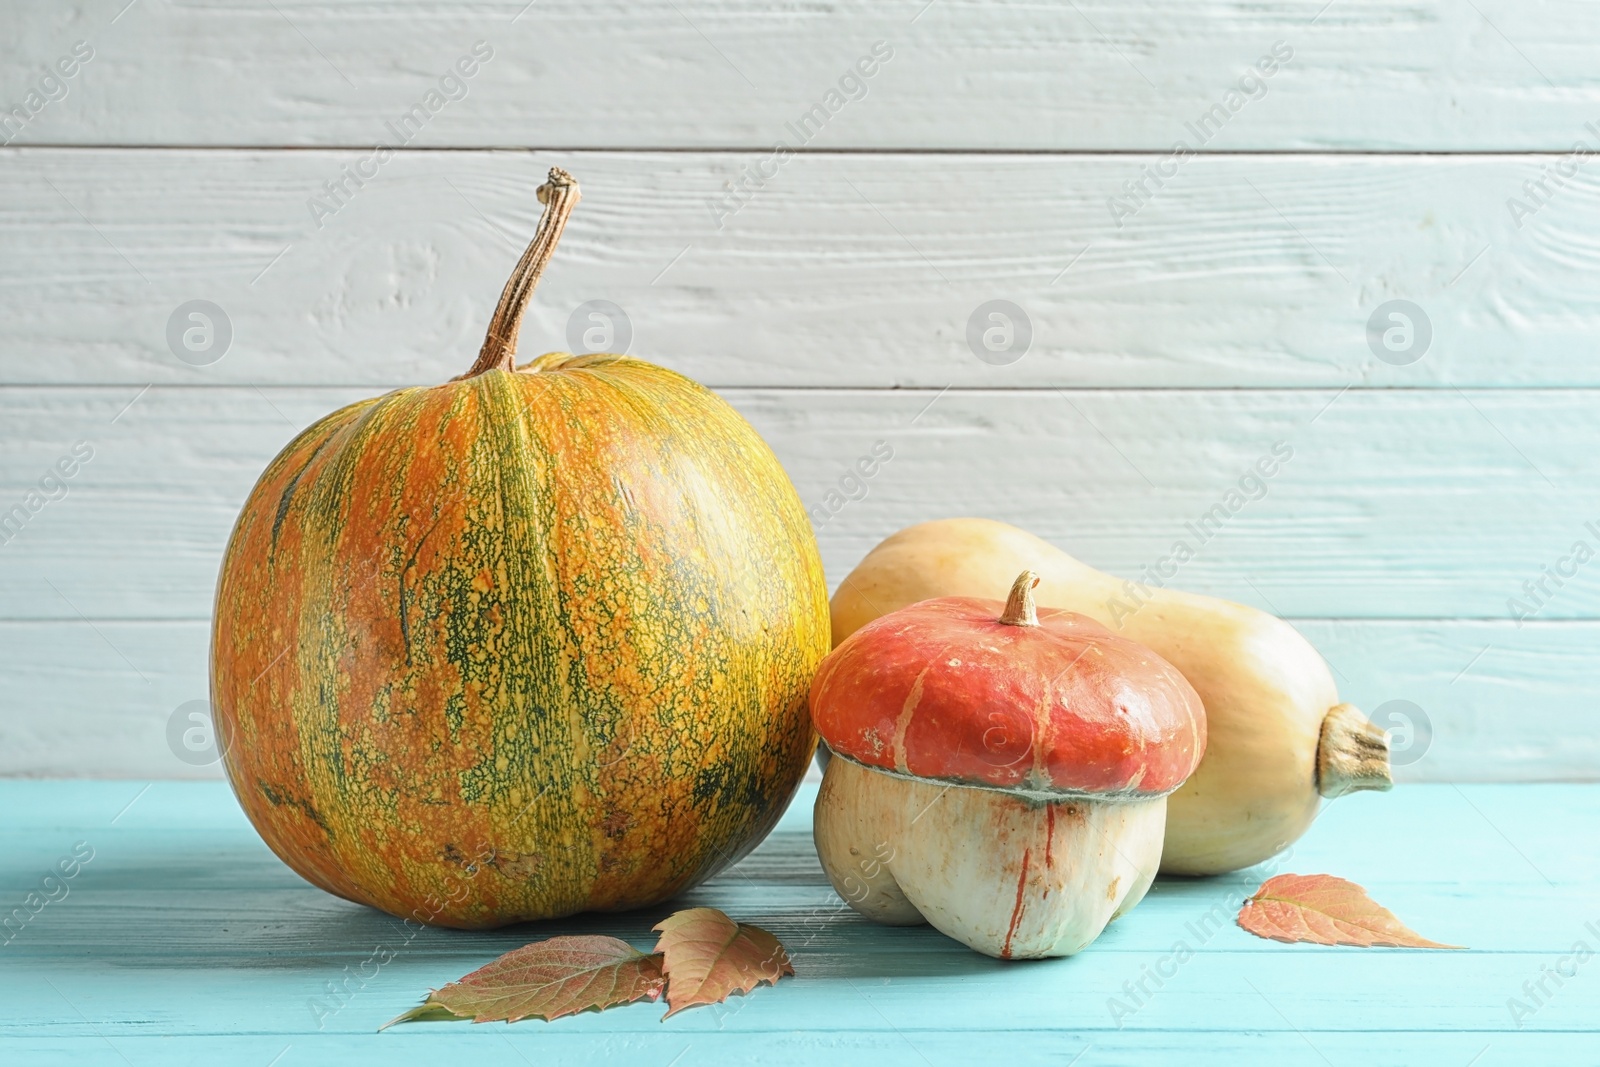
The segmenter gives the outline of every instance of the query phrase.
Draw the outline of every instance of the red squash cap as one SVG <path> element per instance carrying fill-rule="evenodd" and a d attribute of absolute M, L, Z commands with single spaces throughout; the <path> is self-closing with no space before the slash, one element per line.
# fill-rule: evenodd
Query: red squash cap
<path fill-rule="evenodd" d="M 1038 576 L 1024 571 L 1007 602 L 957 596 L 927 600 L 885 615 L 854 633 L 824 660 L 810 690 L 810 705 L 816 729 L 835 754 L 875 768 L 912 777 L 1045 795 L 1138 799 L 1168 795 L 1193 773 L 1205 751 L 1205 710 L 1195 690 L 1176 669 L 1145 646 L 1116 635 L 1086 616 L 1058 609 L 1035 610 L 1032 591 Z"/>

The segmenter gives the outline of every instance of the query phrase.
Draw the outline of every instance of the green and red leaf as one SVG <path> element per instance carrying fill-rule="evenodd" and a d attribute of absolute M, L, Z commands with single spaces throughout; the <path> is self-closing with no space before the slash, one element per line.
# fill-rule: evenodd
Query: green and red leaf
<path fill-rule="evenodd" d="M 677 912 L 653 928 L 662 934 L 656 947 L 663 959 L 663 969 L 669 977 L 667 992 L 669 1010 L 664 1018 L 693 1006 L 721 1002 L 734 993 L 746 994 L 763 982 L 772 984 L 795 971 L 783 945 L 770 932 L 749 924 L 737 923 L 717 908 L 696 908 Z"/>
<path fill-rule="evenodd" d="M 459 980 L 431 993 L 425 1002 L 384 1025 L 440 1016 L 470 1018 L 475 1022 L 501 1021 L 512 1022 L 526 1018 L 552 1020 L 588 1010 L 597 1010 L 660 996 L 665 982 L 660 954 L 644 955 L 625 942 L 605 935 L 558 936 L 511 951 Z"/>

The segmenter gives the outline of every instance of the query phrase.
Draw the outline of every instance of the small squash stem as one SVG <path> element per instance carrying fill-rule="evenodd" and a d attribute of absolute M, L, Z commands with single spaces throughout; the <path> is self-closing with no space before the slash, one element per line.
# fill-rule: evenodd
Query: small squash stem
<path fill-rule="evenodd" d="M 1317 790 L 1324 797 L 1331 798 L 1362 790 L 1388 791 L 1392 786 L 1389 747 L 1386 733 L 1375 726 L 1359 709 L 1349 704 L 1339 704 L 1329 711 L 1322 724 L 1317 754 Z"/>
<path fill-rule="evenodd" d="M 1040 577 L 1030 570 L 1022 572 L 1014 582 L 1004 609 L 999 621 L 1004 624 L 1022 626 L 1039 626 L 1033 589 L 1039 584 Z"/>
<path fill-rule="evenodd" d="M 551 167 L 547 182 L 537 189 L 538 201 L 546 206 L 534 236 L 505 285 L 476 362 L 461 378 L 469 378 L 494 369 L 513 370 L 521 321 L 533 292 L 558 243 L 570 214 L 580 199 L 580 188 L 572 175 L 558 167 Z"/>

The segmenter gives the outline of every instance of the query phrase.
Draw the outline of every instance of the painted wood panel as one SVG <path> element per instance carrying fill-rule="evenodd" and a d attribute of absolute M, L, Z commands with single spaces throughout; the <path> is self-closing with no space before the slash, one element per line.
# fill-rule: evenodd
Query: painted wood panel
<path fill-rule="evenodd" d="M 1600 661 L 1600 622 L 1531 623 L 1520 629 L 1508 622 L 1298 619 L 1294 623 L 1332 665 L 1342 698 L 1358 705 L 1395 734 L 1396 776 L 1401 782 L 1592 779 L 1600 760 L 1600 720 L 1593 708 L 1593 664 Z M 0 775 L 176 778 L 216 777 L 219 765 L 185 761 L 168 732 L 173 721 L 188 729 L 184 705 L 207 698 L 207 621 L 72 620 L 0 622 L 0 674 L 7 682 L 0 700 Z"/>
<path fill-rule="evenodd" d="M 1600 184 L 1586 170 L 1544 198 L 1522 189 L 1558 162 L 1549 156 L 1219 156 L 1166 164 L 1158 156 L 818 155 L 795 159 L 740 205 L 723 188 L 753 156 L 698 153 L 405 153 L 359 188 L 340 176 L 351 152 L 28 150 L 0 150 L 0 314 L 8 330 L 0 381 L 12 383 L 365 384 L 441 381 L 471 363 L 497 296 L 538 216 L 533 191 L 552 162 L 574 170 L 586 193 L 531 311 L 523 342 L 527 353 L 608 344 L 665 363 L 712 385 L 839 387 L 1499 387 L 1600 386 L 1600 312 L 1588 278 L 1600 267 Z M 223 309 L 228 333 L 184 339 L 189 300 L 209 300 Z M 1414 302 L 1415 331 L 1378 337 L 1400 321 L 1379 310 L 1395 299 Z M 1136 198 L 1123 191 L 1151 165 L 1177 171 Z M 981 309 L 997 299 L 1016 305 L 1010 324 Z M 595 320 L 593 301 L 609 301 L 623 313 Z M 347 181 L 341 205 L 321 191 L 334 180 Z M 1512 198 L 1533 213 L 1512 218 Z"/>
<path fill-rule="evenodd" d="M 1580 970 L 1519 1019 L 1507 1005 L 1583 939 L 1592 954 L 1597 858 L 1570 842 L 1600 815 L 1594 786 L 1415 786 L 1338 800 L 1277 863 L 1222 879 L 1158 880 L 1145 900 L 1076 958 L 1011 964 L 979 957 L 928 928 L 888 928 L 861 921 L 828 889 L 809 844 L 809 789 L 747 862 L 684 897 L 770 928 L 787 943 L 798 973 L 777 987 L 661 1023 L 659 1005 L 637 1005 L 542 1025 L 427 1024 L 373 1031 L 431 989 L 530 939 L 561 933 L 606 932 L 648 946 L 655 912 L 585 917 L 497 932 L 411 931 L 386 916 L 333 898 L 297 880 L 256 839 L 220 783 L 5 783 L 0 787 L 0 801 L 15 813 L 0 851 L 0 891 L 15 896 L 79 840 L 95 849 L 65 896 L 27 923 L 7 947 L 20 964 L 0 974 L 9 1010 L 0 1027 L 8 1048 L 52 1064 L 70 1056 L 133 1063 L 249 1061 L 368 1062 L 378 1055 L 426 1060 L 613 1062 L 620 1056 L 678 1063 L 815 1062 L 820 1057 L 941 1065 L 979 1061 L 1002 1045 L 1015 1063 L 1244 1062 L 1486 1062 L 1528 1062 L 1535 1054 L 1583 1061 L 1600 995 Z M 1472 946 L 1464 953 L 1285 946 L 1250 937 L 1225 918 L 1220 927 L 1200 925 L 1207 914 L 1230 915 L 1258 879 L 1279 868 L 1347 873 L 1424 932 Z M 385 965 L 359 970 L 379 946 L 392 950 Z M 1174 965 L 1178 940 L 1191 952 Z M 1115 1015 L 1112 997 L 1134 1010 Z"/>
<path fill-rule="evenodd" d="M 1600 13 L 1581 0 L 1449 2 L 1263 0 L 1259 3 L 1090 0 L 1064 5 L 934 0 L 751 5 L 729 2 L 580 3 L 575 0 L 509 0 L 469 5 L 430 0 L 359 4 L 293 0 L 263 5 L 187 5 L 98 0 L 37 15 L 9 6 L 3 35 L 6 105 L 26 104 L 29 90 L 57 95 L 14 132 L 27 143 L 294 145 L 373 145 L 421 104 L 410 143 L 429 146 L 706 147 L 770 148 L 777 139 L 808 148 L 1167 149 L 1209 108 L 1232 107 L 1206 147 L 1242 149 L 1566 150 L 1600 111 L 1592 54 L 1600 35 Z M 93 56 L 58 88 L 41 79 L 80 40 Z M 1239 82 L 1274 46 L 1290 57 L 1261 82 Z M 456 72 L 477 41 L 493 55 L 464 78 Z M 878 43 L 888 62 L 857 68 Z"/>
<path fill-rule="evenodd" d="M 1028 528 L 1109 572 L 1142 578 L 1153 567 L 1181 587 L 1249 602 L 1291 617 L 1544 619 L 1600 619 L 1600 575 L 1573 546 L 1600 544 L 1600 504 L 1593 491 L 1600 460 L 1593 447 L 1595 391 L 1408 391 L 842 391 L 729 389 L 723 393 L 771 443 L 813 516 L 828 573 L 835 583 L 882 537 L 913 522 L 957 514 L 987 515 Z M 0 550 L 0 610 L 11 619 L 207 618 L 219 556 L 238 509 L 266 462 L 305 424 L 372 391 L 352 388 L 49 388 L 0 388 L 0 511 L 35 501 L 39 507 Z M 95 453 L 49 500 L 39 486 L 80 439 Z M 1179 566 L 1168 559 L 1181 541 L 1193 557 Z"/>
<path fill-rule="evenodd" d="M 189 1035 L 178 1041 L 160 1037 L 119 1036 L 109 1051 L 105 1040 L 94 1036 L 8 1039 L 8 1046 L 28 1063 L 48 1067 L 80 1067 L 103 1055 L 107 1064 L 198 1067 L 240 1060 L 268 1062 L 289 1047 L 311 1063 L 356 1067 L 393 1067 L 400 1046 L 425 1063 L 456 1057 L 489 1067 L 520 1067 L 543 1061 L 586 1067 L 615 1064 L 620 1050 L 645 1060 L 683 1065 L 729 1063 L 747 1056 L 772 1067 L 797 1067 L 823 1062 L 869 1061 L 877 1067 L 953 1067 L 981 1061 L 1003 1047 L 1007 1064 L 1022 1067 L 1059 1067 L 1086 1047 L 1094 1051 L 1079 1061 L 1079 1067 L 1179 1061 L 1199 1067 L 1227 1067 L 1250 1062 L 1319 1065 L 1318 1052 L 1343 1062 L 1402 1067 L 1432 1060 L 1466 1063 L 1496 1043 L 1480 1031 L 1451 1034 L 1383 1031 L 1381 1049 L 1368 1034 L 1318 1033 L 1311 1048 L 1304 1033 L 1154 1031 L 1090 1033 L 1069 1028 L 1028 1034 L 1026 1041 L 1007 1029 L 948 1032 L 922 1030 L 876 1033 L 820 1033 L 791 1030 L 730 1034 L 696 1032 L 692 1041 L 681 1035 L 646 1031 L 617 1041 L 557 1034 L 507 1034 L 485 1027 L 480 1033 L 407 1035 L 402 1044 L 369 1036 L 299 1034 L 291 1041 L 280 1035 Z M 1579 1062 L 1593 1038 L 1588 1033 L 1525 1033 L 1506 1034 L 1498 1044 L 1521 1062 Z"/>
<path fill-rule="evenodd" d="M 587 193 L 524 331 L 528 354 L 624 331 L 629 349 L 719 387 L 773 443 L 812 512 L 833 581 L 894 527 L 933 515 L 982 512 L 1030 527 L 1106 570 L 1138 576 L 1220 504 L 1228 512 L 1175 581 L 1296 617 L 1365 708 L 1409 699 L 1433 718 L 1428 755 L 1400 772 L 1416 780 L 1593 777 L 1600 773 L 1600 721 L 1590 705 L 1600 592 L 1583 553 L 1600 547 L 1593 416 L 1600 383 L 1594 287 L 1600 187 L 1574 139 L 1600 146 L 1599 8 L 1578 1 L 1085 2 L 1056 7 L 949 0 L 811 5 L 400 0 L 213 6 L 93 0 L 42 10 L 0 4 L 0 214 L 0 517 L 22 502 L 25 528 L 0 535 L 0 773 L 208 774 L 173 761 L 162 732 L 173 707 L 203 694 L 204 635 L 218 553 L 248 485 L 295 427 L 355 396 L 455 375 L 475 353 L 493 301 L 539 212 L 531 192 L 552 162 L 576 171 Z M 1295 450 L 1258 498 L 1229 507 L 1230 487 L 1278 440 Z M 1380 344 L 1391 301 L 1414 303 L 1409 352 Z M 895 455 L 859 482 L 849 468 L 879 440 Z M 82 440 L 93 458 L 28 498 Z M 1239 77 L 1276 46 L 1275 71 L 1241 87 Z M 185 317 L 197 299 L 222 309 L 215 321 Z"/>

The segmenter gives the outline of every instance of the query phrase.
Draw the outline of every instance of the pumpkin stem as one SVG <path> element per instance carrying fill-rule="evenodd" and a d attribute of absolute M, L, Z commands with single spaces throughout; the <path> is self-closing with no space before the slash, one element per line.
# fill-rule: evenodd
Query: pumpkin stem
<path fill-rule="evenodd" d="M 1339 704 L 1329 711 L 1322 724 L 1317 754 L 1317 789 L 1323 797 L 1331 798 L 1362 790 L 1386 791 L 1392 787 L 1389 746 L 1386 733 L 1371 723 L 1359 709 L 1349 704 Z"/>
<path fill-rule="evenodd" d="M 551 167 L 547 182 L 537 189 L 537 198 L 545 207 L 534 236 L 505 285 L 476 362 L 461 378 L 469 378 L 494 369 L 513 371 L 520 325 L 532 293 L 553 253 L 570 215 L 580 198 L 579 186 L 573 176 L 559 167 Z"/>
<path fill-rule="evenodd" d="M 1039 626 L 1033 590 L 1040 581 L 1039 576 L 1030 570 L 1026 570 L 1018 576 L 1013 585 L 1003 612 L 999 620 L 1003 624 L 1023 626 Z"/>

